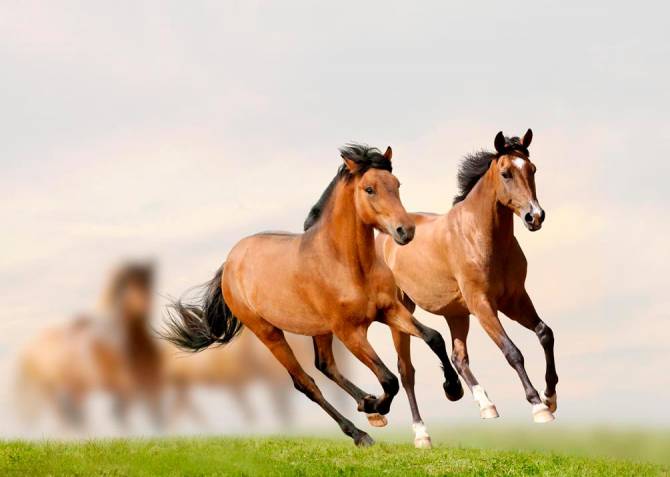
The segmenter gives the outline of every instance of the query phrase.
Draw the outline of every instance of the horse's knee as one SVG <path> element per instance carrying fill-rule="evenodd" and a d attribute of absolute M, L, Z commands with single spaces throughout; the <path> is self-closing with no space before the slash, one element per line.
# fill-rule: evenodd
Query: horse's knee
<path fill-rule="evenodd" d="M 445 347 L 445 343 L 443 338 L 440 333 L 433 329 L 426 327 L 423 331 L 423 337 L 425 341 L 432 349 L 441 348 Z"/>
<path fill-rule="evenodd" d="M 393 396 L 397 394 L 399 390 L 399 382 L 397 377 L 391 373 L 387 373 L 384 377 L 381 383 L 385 394 Z"/>
<path fill-rule="evenodd" d="M 552 329 L 541 320 L 535 329 L 536 334 L 538 337 L 543 348 L 548 349 L 553 348 L 554 344 L 554 335 Z"/>
<path fill-rule="evenodd" d="M 292 376 L 293 383 L 295 388 L 296 389 L 306 395 L 312 400 L 316 400 L 318 391 L 314 380 L 309 376 L 305 375 L 300 377 Z"/>

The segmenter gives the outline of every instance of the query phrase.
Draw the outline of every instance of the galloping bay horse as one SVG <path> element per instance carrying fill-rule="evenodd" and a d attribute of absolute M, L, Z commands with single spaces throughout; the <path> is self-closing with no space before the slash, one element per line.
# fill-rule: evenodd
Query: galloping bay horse
<path fill-rule="evenodd" d="M 476 316 L 486 332 L 499 347 L 522 381 L 526 397 L 531 404 L 534 422 L 547 422 L 554 419 L 553 413 L 556 409 L 556 385 L 558 381 L 554 361 L 554 339 L 552 331 L 539 317 L 524 286 L 528 263 L 514 235 L 513 214 L 518 215 L 530 231 L 539 230 L 546 216 L 537 199 L 534 176 L 536 168 L 528 156 L 533 132 L 529 129 L 521 140 L 517 137 L 507 138 L 500 131 L 494 139 L 496 153 L 482 152 L 465 157 L 458 173 L 460 193 L 454 200 L 454 206 L 445 216 L 420 213 L 410 215 L 416 224 L 416 238 L 406 247 L 398 247 L 381 234 L 377 239 L 378 251 L 392 270 L 408 310 L 413 311 L 416 305 L 427 311 L 446 318 L 452 337 L 452 359 L 454 365 L 469 387 L 479 407 L 482 419 L 498 417 L 496 408 L 470 370 L 466 340 L 469 328 L 469 314 Z M 524 357 L 507 335 L 498 318 L 498 310 L 535 333 L 544 349 L 546 360 L 546 390 L 542 398 L 531 383 L 524 368 Z M 414 396 L 414 370 L 411 366 L 409 336 L 395 328 L 394 339 L 400 343 L 399 367 L 403 384 L 409 399 L 415 427 L 425 432 Z"/>
<path fill-rule="evenodd" d="M 383 322 L 396 331 L 419 337 L 431 347 L 442 363 L 445 378 L 444 389 L 449 399 L 459 399 L 463 392 L 458 376 L 451 365 L 441 334 L 417 322 L 397 297 L 397 289 L 391 271 L 375 252 L 374 229 L 388 233 L 399 246 L 409 243 L 414 235 L 414 226 L 399 199 L 399 182 L 392 174 L 390 147 L 383 154 L 377 149 L 351 143 L 340 150 L 344 163 L 309 214 L 304 234 L 267 232 L 247 237 L 236 244 L 208 286 L 199 307 L 176 301 L 164 337 L 183 348 L 197 351 L 216 343 L 227 343 L 235 337 L 243 325 L 256 334 L 288 371 L 296 388 L 321 406 L 360 447 L 374 443 L 368 434 L 358 429 L 329 403 L 296 359 L 283 334 L 284 330 L 313 337 L 317 367 L 358 401 L 358 410 L 367 413 L 372 425 L 384 425 L 392 400 L 399 390 L 398 380 L 383 363 L 367 340 L 367 330 L 373 321 Z M 383 389 L 383 395 L 377 398 L 361 390 L 341 375 L 334 361 L 331 345 L 333 335 L 337 336 L 347 348 L 375 374 Z"/>

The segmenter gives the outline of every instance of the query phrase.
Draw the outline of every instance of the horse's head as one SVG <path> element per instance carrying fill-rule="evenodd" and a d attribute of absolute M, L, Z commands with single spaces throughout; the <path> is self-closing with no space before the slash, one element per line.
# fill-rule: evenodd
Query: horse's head
<path fill-rule="evenodd" d="M 404 245 L 410 242 L 414 237 L 415 225 L 407 213 L 400 199 L 399 190 L 400 183 L 391 171 L 392 150 L 389 146 L 384 154 L 377 152 L 379 164 L 364 163 L 347 154 L 346 150 L 342 150 L 342 157 L 353 182 L 356 211 L 363 223 L 373 226 L 382 232 L 391 235 L 396 243 Z"/>
<path fill-rule="evenodd" d="M 111 293 L 112 307 L 121 319 L 134 321 L 143 321 L 148 320 L 151 311 L 152 303 L 152 294 L 154 275 L 154 266 L 150 263 L 128 263 L 119 268 L 114 277 L 111 287 Z"/>
<path fill-rule="evenodd" d="M 532 130 L 528 129 L 522 139 L 516 138 L 506 138 L 501 131 L 496 135 L 494 143 L 497 154 L 497 160 L 492 163 L 497 181 L 497 196 L 498 202 L 509 208 L 522 219 L 526 227 L 532 232 L 540 229 L 545 218 L 545 213 L 537 199 L 535 181 L 536 166 L 530 161 L 528 149 L 532 139 Z"/>

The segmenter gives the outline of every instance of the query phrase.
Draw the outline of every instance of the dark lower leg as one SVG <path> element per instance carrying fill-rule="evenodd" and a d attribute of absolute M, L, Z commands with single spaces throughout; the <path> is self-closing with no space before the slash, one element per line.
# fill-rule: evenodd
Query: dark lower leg
<path fill-rule="evenodd" d="M 402 385 L 407 395 L 414 424 L 422 421 L 416 399 L 414 387 L 415 387 L 415 369 L 411 361 L 410 344 L 410 336 L 396 330 L 392 330 L 392 334 L 395 346 L 398 356 L 398 368 Z"/>
<path fill-rule="evenodd" d="M 414 443 L 417 448 L 432 448 L 431 439 L 420 415 L 415 394 L 415 370 L 411 362 L 410 343 L 410 335 L 400 332 L 396 330 L 392 330 L 393 338 L 395 347 L 398 354 L 398 367 L 403 387 L 407 395 L 412 416 L 414 436 Z"/>
<path fill-rule="evenodd" d="M 315 367 L 321 371 L 326 376 L 337 384 L 346 392 L 353 397 L 357 403 L 363 400 L 367 396 L 371 395 L 363 391 L 343 376 L 337 367 L 332 349 L 332 344 L 333 334 L 328 335 L 316 336 L 313 339 L 315 355 Z"/>
<path fill-rule="evenodd" d="M 526 399 L 532 404 L 542 404 L 539 394 L 532 384 L 525 369 L 525 365 L 523 356 L 520 351 L 509 338 L 505 333 L 504 335 L 500 337 L 500 342 L 499 346 L 508 362 L 516 371 L 521 381 L 525 391 Z"/>
<path fill-rule="evenodd" d="M 558 379 L 555 365 L 554 352 L 554 337 L 553 332 L 550 327 L 543 322 L 538 315 L 530 298 L 527 293 L 523 293 L 516 302 L 511 305 L 509 310 L 503 310 L 508 316 L 529 330 L 535 333 L 544 351 L 546 364 L 545 378 L 546 384 L 545 396 L 550 397 L 555 396 Z"/>
<path fill-rule="evenodd" d="M 558 378 L 555 366 L 554 351 L 554 337 L 553 332 L 541 319 L 534 330 L 544 350 L 546 362 L 546 369 L 545 376 L 546 386 L 545 395 L 549 397 L 556 395 L 556 386 L 558 382 Z"/>

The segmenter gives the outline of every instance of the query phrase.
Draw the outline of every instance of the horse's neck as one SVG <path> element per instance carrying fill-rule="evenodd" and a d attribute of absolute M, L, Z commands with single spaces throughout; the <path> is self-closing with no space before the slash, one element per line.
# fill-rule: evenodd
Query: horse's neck
<path fill-rule="evenodd" d="M 463 202 L 463 207 L 474 216 L 475 220 L 468 223 L 470 231 L 485 239 L 483 243 L 493 251 L 505 250 L 513 243 L 514 231 L 513 214 L 511 210 L 498 202 L 494 185 L 493 171 L 489 170 L 479 181 Z"/>
<path fill-rule="evenodd" d="M 351 182 L 341 182 L 336 188 L 327 213 L 322 219 L 322 231 L 339 258 L 344 260 L 351 266 L 364 272 L 370 269 L 376 261 L 376 256 L 373 227 L 362 222 L 356 212 L 354 200 L 354 185 L 352 180 Z"/>
<path fill-rule="evenodd" d="M 153 347 L 154 343 L 147 326 L 143 319 L 126 319 L 125 316 L 122 320 L 122 329 L 124 341 L 127 349 L 130 353 L 143 352 Z"/>

